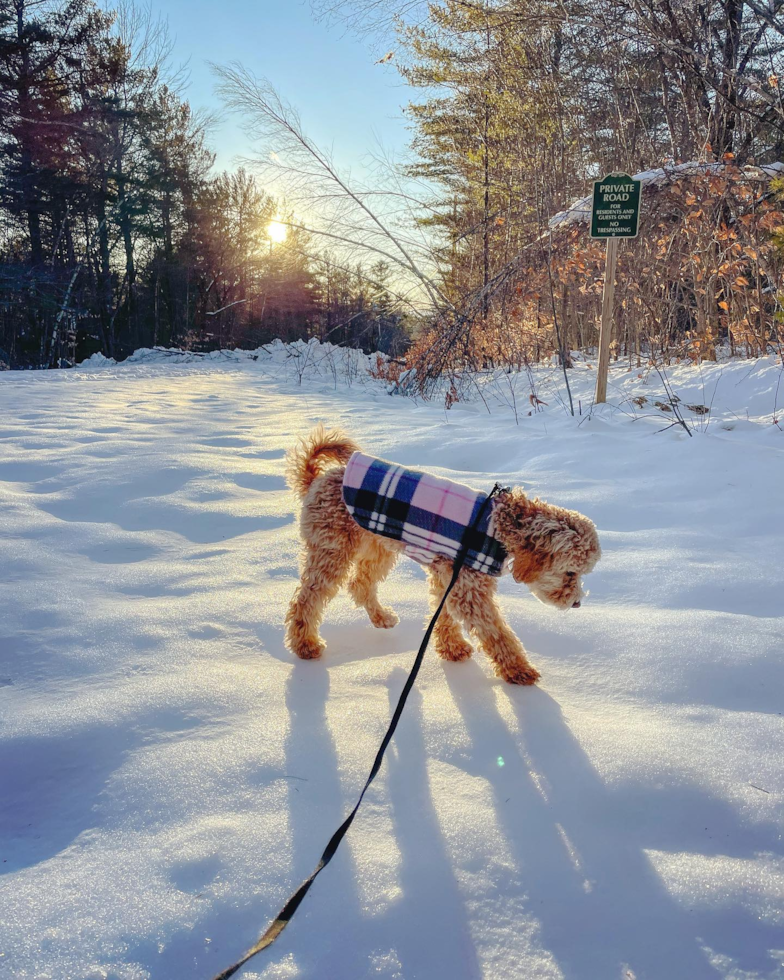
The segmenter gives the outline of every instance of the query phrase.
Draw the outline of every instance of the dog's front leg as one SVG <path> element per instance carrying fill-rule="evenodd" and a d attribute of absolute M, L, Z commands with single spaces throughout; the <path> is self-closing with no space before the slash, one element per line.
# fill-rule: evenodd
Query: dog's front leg
<path fill-rule="evenodd" d="M 496 674 L 510 683 L 527 685 L 534 684 L 541 676 L 528 660 L 523 645 L 503 619 L 496 597 L 496 583 L 494 578 L 483 573 L 463 568 L 448 602 L 467 627 L 477 638 L 482 648 L 494 663 Z"/>

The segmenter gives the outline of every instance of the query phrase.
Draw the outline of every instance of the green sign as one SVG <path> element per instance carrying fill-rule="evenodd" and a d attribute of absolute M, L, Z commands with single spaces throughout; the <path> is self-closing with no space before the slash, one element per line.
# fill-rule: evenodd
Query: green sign
<path fill-rule="evenodd" d="M 591 225 L 591 238 L 634 238 L 638 235 L 641 182 L 624 173 L 612 173 L 594 183 Z"/>

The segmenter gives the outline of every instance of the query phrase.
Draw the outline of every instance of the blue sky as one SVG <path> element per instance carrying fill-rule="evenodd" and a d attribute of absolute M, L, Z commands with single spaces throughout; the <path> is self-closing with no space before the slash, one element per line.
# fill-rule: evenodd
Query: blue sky
<path fill-rule="evenodd" d="M 293 0 L 223 0 L 157 0 L 154 10 L 167 20 L 174 43 L 173 62 L 189 61 L 190 81 L 185 94 L 193 106 L 217 109 L 220 104 L 215 92 L 216 82 L 207 62 L 223 64 L 236 60 L 256 74 L 266 76 L 299 111 L 308 134 L 322 146 L 333 147 L 337 162 L 360 168 L 364 156 L 380 140 L 386 148 L 398 153 L 404 149 L 408 135 L 401 111 L 410 94 L 392 65 L 373 65 L 380 53 L 364 42 L 346 34 L 338 25 L 330 27 L 313 19 L 308 4 Z M 236 118 L 225 116 L 212 133 L 211 142 L 217 154 L 216 168 L 232 168 L 234 156 L 252 151 Z"/>

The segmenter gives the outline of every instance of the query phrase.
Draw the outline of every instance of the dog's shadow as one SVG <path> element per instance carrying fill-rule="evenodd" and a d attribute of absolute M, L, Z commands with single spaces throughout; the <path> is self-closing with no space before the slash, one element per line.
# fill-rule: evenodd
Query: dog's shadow
<path fill-rule="evenodd" d="M 497 900 L 535 924 L 534 943 L 553 960 L 565 980 L 715 980 L 721 974 L 709 959 L 708 947 L 737 959 L 740 968 L 768 976 L 771 966 L 766 950 L 777 946 L 771 927 L 739 908 L 694 910 L 674 900 L 645 852 L 684 842 L 679 820 L 688 811 L 722 821 L 732 840 L 745 840 L 744 830 L 722 802 L 697 789 L 672 787 L 654 796 L 649 788 L 625 784 L 620 790 L 605 784 L 569 727 L 556 701 L 540 688 L 519 689 L 488 679 L 486 668 L 473 661 L 442 665 L 448 691 L 437 696 L 453 700 L 468 738 L 459 750 L 427 746 L 422 695 L 414 688 L 378 782 L 387 782 L 389 815 L 398 852 L 399 898 L 378 909 L 366 906 L 358 876 L 369 872 L 353 859 L 357 837 L 367 831 L 376 789 L 372 789 L 351 833 L 301 909 L 294 926 L 298 964 L 304 977 L 365 977 L 376 970 L 376 955 L 403 977 L 422 976 L 474 980 L 483 973 L 466 906 L 474 897 L 463 889 L 462 856 L 470 875 L 478 858 L 453 853 L 441 812 L 455 805 L 440 782 L 435 802 L 427 758 L 434 755 L 488 785 L 496 824 L 515 866 L 514 881 L 500 883 Z M 360 785 L 349 787 L 340 778 L 341 764 L 329 718 L 330 671 L 320 664 L 295 664 L 287 681 L 286 702 L 291 718 L 285 749 L 289 785 L 288 816 L 292 890 L 313 869 L 328 838 L 353 805 Z M 405 672 L 397 666 L 389 676 L 390 712 L 395 705 Z M 635 806 L 658 806 L 662 819 L 634 821 Z M 749 839 L 749 856 L 770 844 L 766 830 Z M 501 717 L 497 696 L 508 699 L 513 719 Z M 691 837 L 689 849 L 701 854 Z"/>
<path fill-rule="evenodd" d="M 290 885 L 292 892 L 313 871 L 331 835 L 343 821 L 350 807 L 340 776 L 341 766 L 327 716 L 330 688 L 330 673 L 320 664 L 295 662 L 286 684 L 286 701 L 290 722 L 285 748 L 286 771 L 298 777 L 289 779 L 288 806 L 289 843 L 292 865 Z M 297 956 L 304 976 L 361 975 L 360 964 L 364 967 L 362 932 L 362 915 L 356 883 L 358 875 L 350 841 L 345 841 L 328 868 L 315 885 L 310 900 L 306 899 L 297 916 L 290 938 L 298 931 Z M 336 904 L 340 907 L 340 941 L 336 942 L 334 912 Z"/>
<path fill-rule="evenodd" d="M 563 718 L 559 704 L 541 688 L 521 689 L 503 687 L 516 717 L 519 733 L 514 735 L 498 713 L 492 688 L 478 664 L 470 661 L 460 665 L 446 665 L 444 675 L 472 742 L 471 763 L 463 768 L 491 782 L 497 818 L 519 869 L 530 910 L 539 920 L 541 945 L 554 956 L 566 980 L 600 980 L 629 977 L 638 980 L 715 980 L 719 974 L 708 959 L 705 944 L 739 956 L 746 968 L 770 970 L 772 964 L 764 951 L 776 945 L 771 929 L 759 922 L 733 920 L 736 943 L 727 933 L 728 916 L 709 912 L 702 914 L 676 903 L 645 853 L 645 832 L 630 822 L 630 806 L 607 788 Z M 675 791 L 661 801 L 668 807 L 679 808 Z M 700 805 L 713 809 L 717 802 L 706 796 Z"/>
<path fill-rule="evenodd" d="M 422 695 L 415 687 L 409 696 L 404 716 L 386 755 L 387 777 L 390 813 L 400 853 L 399 883 L 401 894 L 400 903 L 388 914 L 385 928 L 395 936 L 402 977 L 448 977 L 457 980 L 472 980 L 483 975 L 471 934 L 463 897 L 433 801 L 428 770 L 428 750 L 423 731 Z M 408 671 L 396 667 L 389 676 L 390 716 L 394 711 Z M 410 930 L 412 920 L 420 924 L 418 929 Z"/>

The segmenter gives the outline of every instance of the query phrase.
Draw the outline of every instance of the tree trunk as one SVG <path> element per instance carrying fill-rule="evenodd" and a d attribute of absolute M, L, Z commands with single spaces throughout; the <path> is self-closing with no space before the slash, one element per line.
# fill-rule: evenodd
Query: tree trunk
<path fill-rule="evenodd" d="M 30 91 L 31 74 L 30 55 L 24 35 L 25 31 L 24 17 L 26 6 L 26 0 L 15 0 L 17 31 L 17 39 L 20 50 L 21 69 L 19 81 L 19 114 L 28 122 L 22 122 L 18 136 L 20 147 L 22 185 L 26 207 L 28 231 L 30 239 L 30 252 L 32 266 L 38 266 L 43 264 L 40 203 L 35 184 L 36 171 L 31 142 L 30 120 L 35 116 Z"/>

